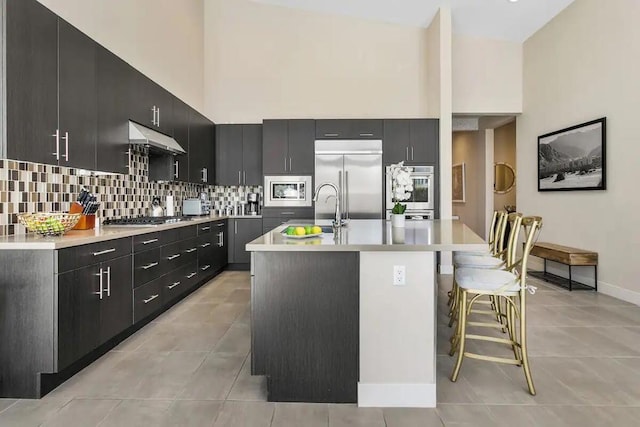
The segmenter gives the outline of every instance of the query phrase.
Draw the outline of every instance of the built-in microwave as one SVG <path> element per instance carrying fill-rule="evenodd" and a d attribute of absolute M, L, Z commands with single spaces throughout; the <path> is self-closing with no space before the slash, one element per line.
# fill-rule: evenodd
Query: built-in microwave
<path fill-rule="evenodd" d="M 264 204 L 265 207 L 308 207 L 312 206 L 312 200 L 313 192 L 311 176 L 265 176 L 264 181 L 264 193 L 265 191 Z"/>
<path fill-rule="evenodd" d="M 410 166 L 412 169 L 410 176 L 413 182 L 413 190 L 409 199 L 400 203 L 407 204 L 407 211 L 420 211 L 433 210 L 435 205 L 434 201 L 434 189 L 435 183 L 433 166 Z M 391 179 L 388 166 L 386 169 L 386 209 L 389 210 L 393 208 Z"/>

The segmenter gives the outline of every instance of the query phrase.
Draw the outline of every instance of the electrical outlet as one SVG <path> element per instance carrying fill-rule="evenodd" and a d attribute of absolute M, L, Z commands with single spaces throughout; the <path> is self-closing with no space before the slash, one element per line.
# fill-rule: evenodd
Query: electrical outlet
<path fill-rule="evenodd" d="M 393 282 L 394 286 L 405 286 L 406 284 L 406 266 L 402 265 L 394 265 L 393 272 Z"/>

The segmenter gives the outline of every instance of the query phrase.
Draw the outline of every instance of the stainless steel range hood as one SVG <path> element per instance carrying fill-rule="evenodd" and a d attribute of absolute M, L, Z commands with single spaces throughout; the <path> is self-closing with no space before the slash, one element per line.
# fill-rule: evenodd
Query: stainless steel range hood
<path fill-rule="evenodd" d="M 154 130 L 146 127 L 134 122 L 129 121 L 129 139 L 132 144 L 142 144 L 149 147 L 150 151 L 153 151 L 174 154 L 185 154 L 186 152 L 175 139 Z"/>

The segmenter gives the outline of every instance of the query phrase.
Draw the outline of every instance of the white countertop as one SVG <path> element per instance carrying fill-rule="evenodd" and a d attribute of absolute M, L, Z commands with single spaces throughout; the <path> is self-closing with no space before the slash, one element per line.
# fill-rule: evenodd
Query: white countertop
<path fill-rule="evenodd" d="M 46 250 L 59 249 L 121 238 L 167 230 L 175 228 L 190 226 L 212 221 L 231 218 L 227 216 L 218 216 L 214 214 L 209 216 L 205 216 L 193 217 L 192 219 L 175 223 L 144 227 L 130 226 L 123 227 L 115 226 L 105 226 L 103 225 L 99 228 L 88 230 L 71 230 L 63 235 L 54 237 L 46 237 L 33 233 L 29 233 L 25 235 L 13 235 L 0 238 L 0 250 Z M 238 216 L 234 218 L 256 218 L 256 216 Z"/>
<path fill-rule="evenodd" d="M 379 220 L 351 220 L 349 224 L 341 229 L 339 235 L 325 233 L 320 236 L 301 239 L 295 239 L 283 236 L 281 232 L 291 223 L 279 227 L 247 244 L 245 248 L 249 251 L 446 251 L 469 250 L 484 250 L 488 249 L 486 242 L 463 223 L 457 220 L 406 221 L 406 226 L 402 228 L 391 228 L 391 221 Z"/>

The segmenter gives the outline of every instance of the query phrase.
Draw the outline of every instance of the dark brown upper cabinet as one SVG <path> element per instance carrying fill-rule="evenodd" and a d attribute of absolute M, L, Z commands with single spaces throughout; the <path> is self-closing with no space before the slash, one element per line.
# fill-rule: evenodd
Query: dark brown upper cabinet
<path fill-rule="evenodd" d="M 383 159 L 385 166 L 402 161 L 409 165 L 434 165 L 438 164 L 439 149 L 439 123 L 437 119 L 392 119 L 384 121 L 383 152 Z"/>
<path fill-rule="evenodd" d="M 224 124 L 216 126 L 216 185 L 262 185 L 262 124 Z"/>
<path fill-rule="evenodd" d="M 374 119 L 330 119 L 326 120 L 316 120 L 315 124 L 316 128 L 315 135 L 317 139 L 381 139 L 383 135 L 383 121 Z"/>
<path fill-rule="evenodd" d="M 301 175 L 312 175 L 314 171 L 315 120 L 300 119 L 298 120 L 264 120 L 263 125 L 263 150 L 262 167 L 264 175 L 280 175 L 284 174 Z"/>

